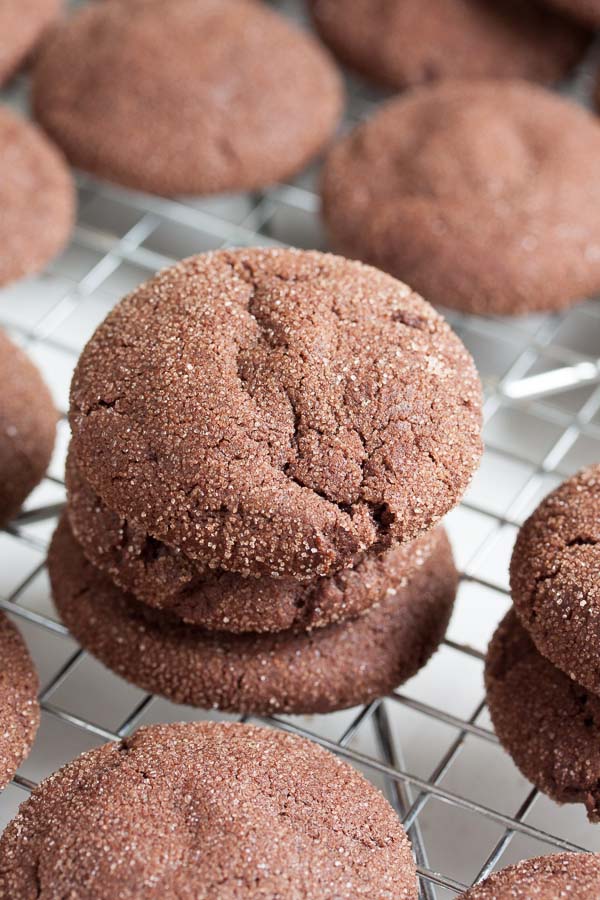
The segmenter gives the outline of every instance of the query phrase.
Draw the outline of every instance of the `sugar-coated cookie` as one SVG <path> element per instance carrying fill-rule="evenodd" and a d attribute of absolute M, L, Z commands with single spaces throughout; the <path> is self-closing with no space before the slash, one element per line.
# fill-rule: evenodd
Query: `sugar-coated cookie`
<path fill-rule="evenodd" d="M 342 109 L 341 81 L 335 67 L 314 38 L 288 24 L 287 20 L 263 4 L 241 0 L 174 0 L 165 2 L 132 1 L 89 4 L 56 29 L 39 52 L 34 71 L 32 100 L 35 115 L 75 166 L 132 188 L 160 194 L 197 194 L 256 189 L 293 175 L 321 150 L 334 131 Z"/>
<path fill-rule="evenodd" d="M 307 251 L 250 249 L 218 252 L 190 258 L 162 272 L 124 299 L 110 314 L 86 346 L 74 374 L 71 395 L 72 446 L 80 472 L 111 510 L 205 566 L 249 575 L 290 576 L 307 581 L 351 565 L 358 552 L 385 549 L 429 529 L 459 500 L 480 460 L 481 387 L 471 356 L 440 315 L 405 285 L 369 267 L 334 256 Z"/>
<path fill-rule="evenodd" d="M 400 89 L 417 84 L 450 78 L 511 77 L 552 83 L 564 76 L 580 58 L 590 39 L 589 32 L 540 2 L 523 2 L 519 0 L 351 0 L 309 0 L 315 24 L 320 35 L 340 60 L 366 77 L 388 87 Z M 564 6 L 576 6 L 578 0 L 557 0 Z M 598 5 L 598 0 L 579 0 L 580 5 Z"/>
<path fill-rule="evenodd" d="M 307 740 L 275 730 L 234 723 L 196 722 L 143 727 L 129 738 L 91 750 L 65 766 L 35 789 L 0 839 L 0 897 L 23 900 L 73 898 L 100 900 L 228 900 L 241 897 L 268 900 L 284 897 L 312 900 L 353 900 L 357 898 L 417 900 L 416 874 L 409 841 L 398 819 L 383 795 L 350 765 Z"/>
<path fill-rule="evenodd" d="M 0 283 L 0 287 L 17 279 L 37 272 L 62 250 L 68 240 L 74 222 L 75 196 L 73 181 L 61 154 L 35 125 L 21 118 L 5 107 L 0 107 Z"/>
<path fill-rule="evenodd" d="M 540 652 L 571 677 L 595 693 L 600 693 L 600 510 L 600 465 L 592 465 L 572 476 L 544 499 L 520 530 L 511 559 L 511 592 L 517 613 Z"/>
<path fill-rule="evenodd" d="M 82 479 L 70 453 L 67 464 L 68 516 L 73 533 L 89 561 L 112 579 L 115 584 L 152 607 L 168 610 L 181 619 L 208 629 L 232 632 L 276 632 L 293 628 L 307 630 L 355 617 L 408 583 L 418 568 L 427 562 L 437 539 L 437 531 L 427 532 L 410 542 L 396 545 L 379 554 L 361 554 L 351 567 L 310 582 L 300 582 L 292 578 L 248 577 L 221 570 L 199 571 L 194 562 L 179 551 L 139 530 L 109 510 Z"/>
<path fill-rule="evenodd" d="M 573 898 L 580 900 L 596 900 L 600 894 L 600 855 L 592 853 L 569 853 L 556 854 L 524 860 L 494 873 L 463 895 L 463 900 L 535 900 L 569 900 Z"/>
<path fill-rule="evenodd" d="M 0 612 L 0 658 L 2 662 L 0 669 L 0 788 L 4 787 L 10 780 L 29 752 L 34 740 L 39 723 L 40 714 L 37 693 L 39 687 L 38 678 L 25 643 L 17 629 L 4 613 Z"/>
<path fill-rule="evenodd" d="M 600 291 L 600 221 L 596 213 L 600 202 L 600 124 L 593 114 L 549 91 L 522 81 L 483 80 L 446 83 L 417 89 L 389 103 L 340 141 L 328 155 L 322 180 L 323 214 L 333 245 L 339 252 L 378 266 L 406 282 L 433 303 L 479 314 L 520 314 L 565 308 Z"/>
<path fill-rule="evenodd" d="M 50 393 L 37 369 L 23 351 L 19 348 L 0 329 L 0 380 L 2 387 L 0 394 L 0 526 L 7 523 L 19 510 L 24 500 L 43 477 L 49 463 L 54 444 L 57 416 Z"/>

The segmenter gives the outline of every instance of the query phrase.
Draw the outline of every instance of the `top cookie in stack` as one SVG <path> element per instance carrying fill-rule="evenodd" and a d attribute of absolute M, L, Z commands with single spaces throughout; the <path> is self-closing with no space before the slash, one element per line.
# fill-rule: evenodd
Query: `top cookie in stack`
<path fill-rule="evenodd" d="M 405 285 L 369 267 L 331 255 L 289 250 L 238 250 L 196 256 L 166 270 L 125 298 L 100 326 L 82 354 L 72 384 L 70 419 L 73 435 L 68 471 L 70 525 L 89 563 L 147 606 L 159 607 L 196 628 L 205 647 L 205 629 L 256 633 L 325 626 L 328 632 L 410 586 L 418 569 L 432 577 L 432 554 L 437 553 L 441 598 L 431 621 L 410 638 L 411 649 L 423 639 L 413 671 L 433 650 L 451 608 L 456 577 L 444 536 L 430 530 L 461 498 L 480 457 L 480 385 L 471 357 L 440 315 Z M 52 577 L 58 604 L 69 590 L 59 574 L 69 540 L 63 539 Z M 407 676 L 395 660 L 388 677 Z M 139 671 L 122 672 L 140 682 Z M 109 662 L 106 650 L 93 649 Z M 82 622 L 70 623 L 81 634 Z"/>

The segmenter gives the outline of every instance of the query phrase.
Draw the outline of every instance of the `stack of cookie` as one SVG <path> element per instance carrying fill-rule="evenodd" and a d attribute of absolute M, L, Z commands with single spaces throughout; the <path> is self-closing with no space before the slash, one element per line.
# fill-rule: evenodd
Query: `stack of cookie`
<path fill-rule="evenodd" d="M 511 561 L 511 585 L 514 607 L 500 625 L 489 646 L 486 667 L 486 683 L 490 712 L 499 738 L 525 776 L 557 802 L 585 802 L 590 821 L 600 821 L 600 465 L 593 465 L 570 478 L 546 498 L 520 530 Z"/>
<path fill-rule="evenodd" d="M 67 469 L 68 509 L 52 543 L 49 565 L 56 604 L 70 631 L 105 664 L 143 688 L 193 705 L 245 712 L 322 712 L 363 703 L 390 691 L 422 666 L 443 637 L 454 599 L 457 577 L 446 535 L 435 523 L 459 500 L 479 461 L 481 392 L 471 356 L 438 313 L 405 285 L 367 266 L 330 255 L 290 250 L 239 250 L 196 256 L 164 271 L 124 299 L 100 326 L 83 352 L 72 383 L 70 418 L 73 435 Z"/>

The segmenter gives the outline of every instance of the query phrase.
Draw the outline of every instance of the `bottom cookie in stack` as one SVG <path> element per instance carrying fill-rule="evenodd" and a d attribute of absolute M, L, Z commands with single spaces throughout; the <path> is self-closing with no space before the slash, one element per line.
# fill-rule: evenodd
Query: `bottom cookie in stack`
<path fill-rule="evenodd" d="M 145 690 L 168 697 L 176 702 L 240 713 L 322 713 L 365 703 L 385 694 L 419 671 L 442 641 L 452 610 L 458 579 L 447 537 L 440 527 L 430 535 L 430 552 L 407 580 L 357 618 L 309 631 L 288 630 L 277 633 L 232 634 L 186 623 L 171 611 L 154 609 L 125 592 L 89 562 L 74 537 L 66 515 L 59 524 L 50 549 L 48 564 L 55 603 L 64 623 L 81 645 L 115 672 Z"/>
<path fill-rule="evenodd" d="M 600 698 L 579 685 L 539 653 L 532 640 L 512 609 L 500 624 L 490 643 L 487 653 L 485 675 L 488 707 L 497 736 L 520 770 L 538 789 L 560 803 L 584 802 L 590 821 L 600 822 Z"/>

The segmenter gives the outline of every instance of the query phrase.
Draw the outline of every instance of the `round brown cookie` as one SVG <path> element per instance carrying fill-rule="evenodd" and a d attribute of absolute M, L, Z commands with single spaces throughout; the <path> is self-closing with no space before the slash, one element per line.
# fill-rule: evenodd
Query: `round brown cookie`
<path fill-rule="evenodd" d="M 19 68 L 36 45 L 45 29 L 58 15 L 62 6 L 62 0 L 3 0 L 0 4 L 0 85 L 4 84 Z"/>
<path fill-rule="evenodd" d="M 394 546 L 380 555 L 366 554 L 357 559 L 353 567 L 308 583 L 302 583 L 288 577 L 274 579 L 267 577 L 249 578 L 219 570 L 199 574 L 194 562 L 169 546 L 130 526 L 128 522 L 110 511 L 82 479 L 70 454 L 67 463 L 68 516 L 73 533 L 90 562 L 110 577 L 116 585 L 153 607 L 167 609 L 183 620 L 210 629 L 231 632 L 275 632 L 293 628 L 306 630 L 353 618 L 402 587 L 429 558 L 437 539 L 436 532 L 427 532 L 414 541 Z"/>
<path fill-rule="evenodd" d="M 541 791 L 560 803 L 584 802 L 591 822 L 600 821 L 600 699 L 576 683 L 540 654 L 512 609 L 499 626 L 488 648 L 485 673 L 488 706 L 497 736 L 521 772 Z"/>
<path fill-rule="evenodd" d="M 261 4 L 238 0 L 174 0 L 167 2 L 94 3 L 57 29 L 41 50 L 34 70 L 33 105 L 36 116 L 76 166 L 134 188 L 162 194 L 190 193 L 194 194 L 255 189 L 292 176 L 320 151 L 335 130 L 343 106 L 340 78 L 330 59 L 311 36 L 295 30 L 284 18 Z"/>
<path fill-rule="evenodd" d="M 123 300 L 98 329 L 81 356 L 71 387 L 71 417 L 74 453 L 83 476 L 109 507 L 139 528 L 177 548 L 204 567 L 261 575 L 289 575 L 306 581 L 350 565 L 359 551 L 384 549 L 426 531 L 459 500 L 480 458 L 481 387 L 472 359 L 444 320 L 408 287 L 371 268 L 330 255 L 295 250 L 237 250 L 198 255 L 162 272 Z"/>
<path fill-rule="evenodd" d="M 0 107 L 0 254 L 0 286 L 41 269 L 53 257 L 62 250 L 67 241 L 74 221 L 75 195 L 71 176 L 60 154 L 37 128 L 14 114 L 7 108 Z"/>
<path fill-rule="evenodd" d="M 38 371 L 23 351 L 11 342 L 4 332 L 0 331 L 0 428 L 0 525 L 5 524 L 18 512 L 24 500 L 42 478 L 48 466 L 54 444 L 57 416 L 50 394 Z"/>
<path fill-rule="evenodd" d="M 0 611 L 0 656 L 2 663 L 0 670 L 0 790 L 8 783 L 28 753 L 36 735 L 40 717 L 37 693 L 39 687 L 37 675 L 27 649 L 21 636 L 16 628 L 4 614 Z"/>
<path fill-rule="evenodd" d="M 580 58 L 590 39 L 589 33 L 562 15 L 536 2 L 524 3 L 520 0 L 353 0 L 350 8 L 345 0 L 309 0 L 316 26 L 323 39 L 338 57 L 351 68 L 383 85 L 398 89 L 437 79 L 494 77 L 524 78 L 544 82 L 554 82 L 566 74 Z"/>
<path fill-rule="evenodd" d="M 306 739 L 272 729 L 234 723 L 195 722 L 143 727 L 130 737 L 87 752 L 36 787 L 0 840 L 0 896 L 26 900 L 76 897 L 85 900 L 232 900 L 236 898 L 303 898 L 307 900 L 366 897 L 377 899 L 417 900 L 416 870 L 408 839 L 398 819 L 383 795 L 350 765 Z"/>
<path fill-rule="evenodd" d="M 350 707 L 386 694 L 421 668 L 442 640 L 451 613 L 458 578 L 445 532 L 439 528 L 432 553 L 407 585 L 356 619 L 306 633 L 286 632 L 259 635 L 218 633 L 185 624 L 166 612 L 153 610 L 124 593 L 86 561 L 64 517 L 53 539 L 48 562 L 55 603 L 62 619 L 78 642 L 111 669 L 143 689 L 166 696 L 176 702 L 243 713 L 317 713 Z"/>
<path fill-rule="evenodd" d="M 517 614 L 529 632 L 539 651 L 572 678 L 596 693 L 600 693 L 600 465 L 593 465 L 579 472 L 546 497 L 520 530 L 511 561 L 511 591 Z"/>
<path fill-rule="evenodd" d="M 596 900 L 600 894 L 600 855 L 591 853 L 573 853 L 569 852 L 528 859 L 507 867 L 495 873 L 462 895 L 463 900 L 574 900 Z"/>
<path fill-rule="evenodd" d="M 600 152 L 600 125 L 592 114 L 555 94 L 524 82 L 492 81 L 456 82 L 421 88 L 387 104 L 374 117 L 354 130 L 330 152 L 322 177 L 323 213 L 334 243 L 341 253 L 363 259 L 402 278 L 434 303 L 482 314 L 517 314 L 563 308 L 600 290 L 600 222 L 596 213 L 600 199 L 600 170 L 595 162 Z"/>
<path fill-rule="evenodd" d="M 595 28 L 600 27 L 600 0 L 546 0 L 548 4 L 560 11 L 569 14 L 574 18 L 588 26 Z"/>

